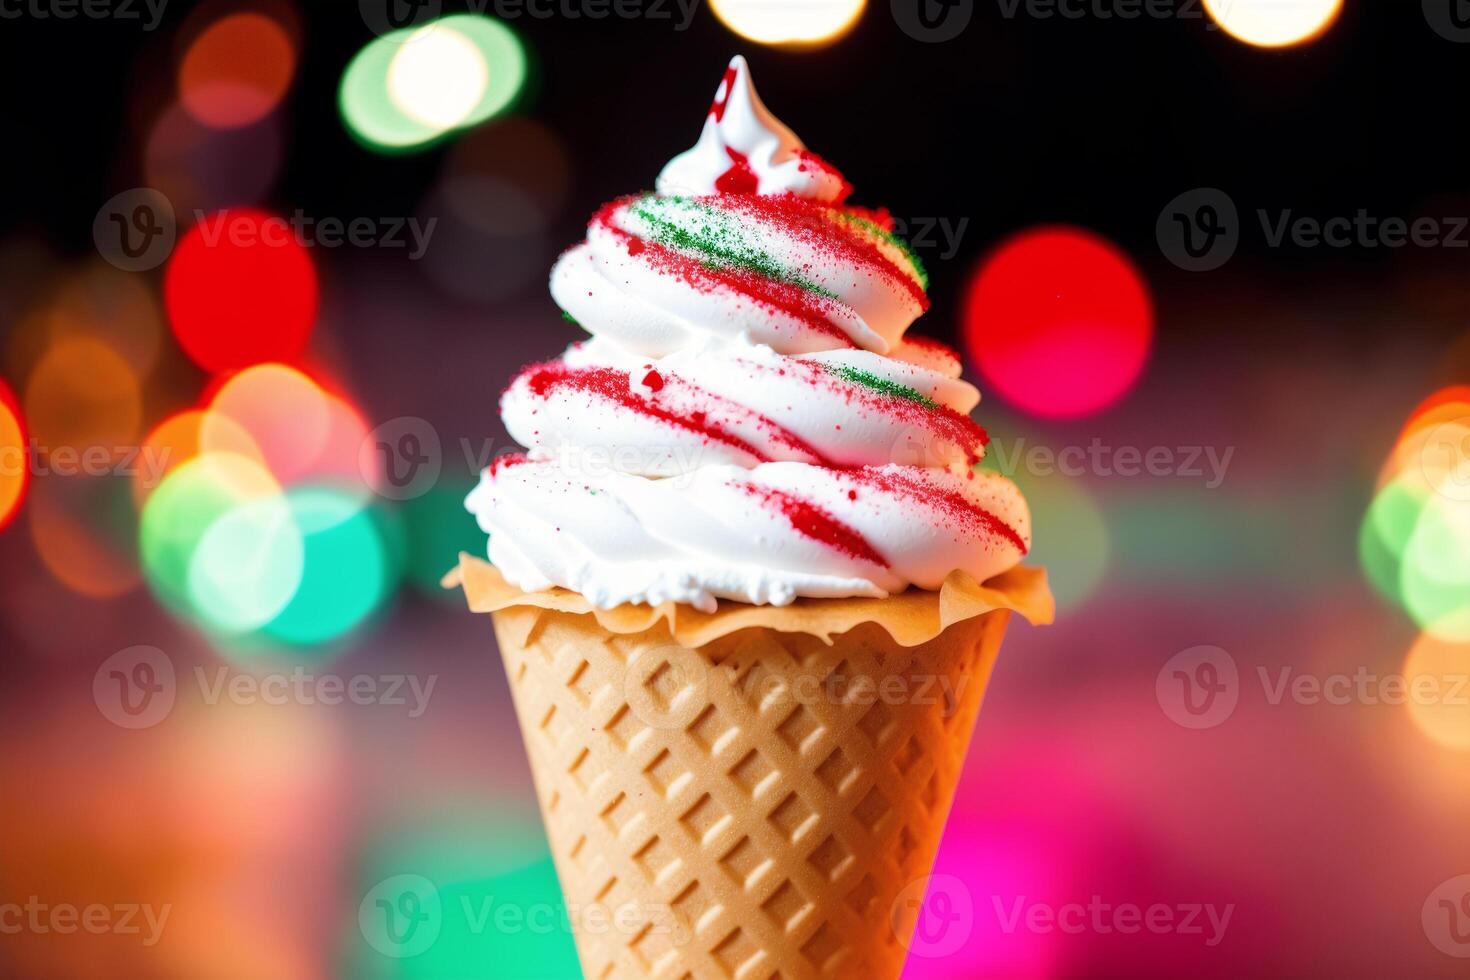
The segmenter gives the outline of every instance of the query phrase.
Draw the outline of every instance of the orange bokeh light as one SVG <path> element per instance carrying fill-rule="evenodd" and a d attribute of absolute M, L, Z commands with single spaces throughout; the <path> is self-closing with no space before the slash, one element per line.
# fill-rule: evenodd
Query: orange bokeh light
<path fill-rule="evenodd" d="M 18 511 L 29 483 L 29 460 L 25 427 L 17 399 L 4 381 L 0 379 L 0 530 L 9 524 Z"/>
<path fill-rule="evenodd" d="M 1451 642 L 1426 633 L 1412 647 L 1405 660 L 1404 674 L 1409 690 L 1408 707 L 1411 718 L 1420 731 L 1437 744 L 1453 749 L 1470 750 L 1470 706 L 1463 695 L 1464 679 L 1470 672 L 1470 644 Z"/>
<path fill-rule="evenodd" d="M 276 20 L 260 14 L 247 12 L 229 15 L 206 28 L 191 44 L 179 69 L 178 84 L 181 104 L 203 124 L 222 129 L 241 127 L 259 121 L 278 105 L 290 85 L 296 70 L 296 50 L 288 33 Z"/>
<path fill-rule="evenodd" d="M 64 339 L 50 348 L 32 372 L 25 394 L 25 413 L 33 439 L 47 453 L 100 449 L 114 455 L 136 444 L 142 420 L 142 398 L 139 379 L 128 361 L 111 346 L 99 340 L 81 336 Z"/>

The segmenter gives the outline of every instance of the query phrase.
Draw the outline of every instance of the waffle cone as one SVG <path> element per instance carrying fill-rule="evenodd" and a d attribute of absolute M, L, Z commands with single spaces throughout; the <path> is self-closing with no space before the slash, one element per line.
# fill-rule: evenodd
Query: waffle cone
<path fill-rule="evenodd" d="M 969 596 L 920 592 L 918 606 L 893 600 L 813 600 L 759 612 L 763 622 L 677 621 L 677 610 L 628 612 L 622 617 L 588 609 L 572 593 L 530 596 L 511 590 L 491 567 L 467 558 L 450 583 L 464 585 L 473 609 L 491 611 L 585 976 L 592 978 L 898 978 L 988 679 L 1012 608 L 1048 620 L 1051 600 L 1036 572 L 1001 590 L 968 584 Z M 866 604 L 857 623 L 850 604 Z"/>

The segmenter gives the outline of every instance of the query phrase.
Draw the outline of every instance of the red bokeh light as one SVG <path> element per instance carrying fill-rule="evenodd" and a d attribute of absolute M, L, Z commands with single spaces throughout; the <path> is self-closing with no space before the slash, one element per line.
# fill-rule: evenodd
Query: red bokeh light
<path fill-rule="evenodd" d="M 1074 418 L 1094 413 L 1119 399 L 1137 379 L 1151 347 L 1153 312 L 1147 289 L 1132 262 L 1116 246 L 1085 230 L 1053 225 L 1026 231 L 1004 242 L 983 260 L 969 289 L 965 311 L 964 338 L 969 353 L 984 377 L 987 389 L 1031 414 L 1053 418 Z"/>
<path fill-rule="evenodd" d="M 307 252 L 285 220 L 258 210 L 221 211 L 203 218 L 183 237 L 171 258 L 165 278 L 165 301 L 173 331 L 187 355 L 210 372 L 230 371 L 267 361 L 291 361 L 303 351 L 317 316 L 319 291 L 316 273 Z"/>

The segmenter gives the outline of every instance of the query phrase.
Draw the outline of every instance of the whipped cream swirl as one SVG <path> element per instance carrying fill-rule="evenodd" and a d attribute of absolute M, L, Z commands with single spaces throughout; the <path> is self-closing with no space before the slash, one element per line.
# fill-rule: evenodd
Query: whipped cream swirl
<path fill-rule="evenodd" d="M 798 597 L 883 596 L 913 586 L 934 590 L 956 568 L 983 579 L 1016 564 L 1030 547 L 1029 513 L 1010 480 L 975 470 L 988 437 L 968 416 L 981 397 L 960 375 L 959 357 L 945 346 L 904 335 L 928 304 L 921 263 L 895 235 L 888 214 L 844 205 L 852 187 L 772 116 L 754 92 L 745 60 L 735 58 L 721 83 L 698 144 L 665 167 L 656 191 L 613 201 L 592 217 L 586 240 L 563 255 L 552 272 L 551 291 L 558 304 L 592 336 L 556 360 L 526 367 L 505 392 L 500 406 L 508 430 L 529 452 L 496 461 L 466 502 L 490 538 L 490 558 L 512 584 L 531 592 L 562 585 L 601 607 L 672 600 L 712 611 L 718 598 L 785 605 Z"/>

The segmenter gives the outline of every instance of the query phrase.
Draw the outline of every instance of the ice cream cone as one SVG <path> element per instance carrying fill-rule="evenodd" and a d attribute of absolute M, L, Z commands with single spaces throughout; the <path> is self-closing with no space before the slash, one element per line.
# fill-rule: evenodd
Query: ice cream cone
<path fill-rule="evenodd" d="M 930 873 L 986 684 L 1012 608 L 1042 621 L 1050 616 L 1043 575 L 1021 569 L 999 588 L 964 586 L 879 600 L 804 600 L 787 609 L 738 608 L 709 616 L 675 609 L 594 611 L 572 592 L 517 595 L 490 566 L 466 557 L 452 582 L 464 585 L 473 609 L 492 613 L 584 972 L 588 977 L 897 978 L 902 970 L 926 875 Z"/>

